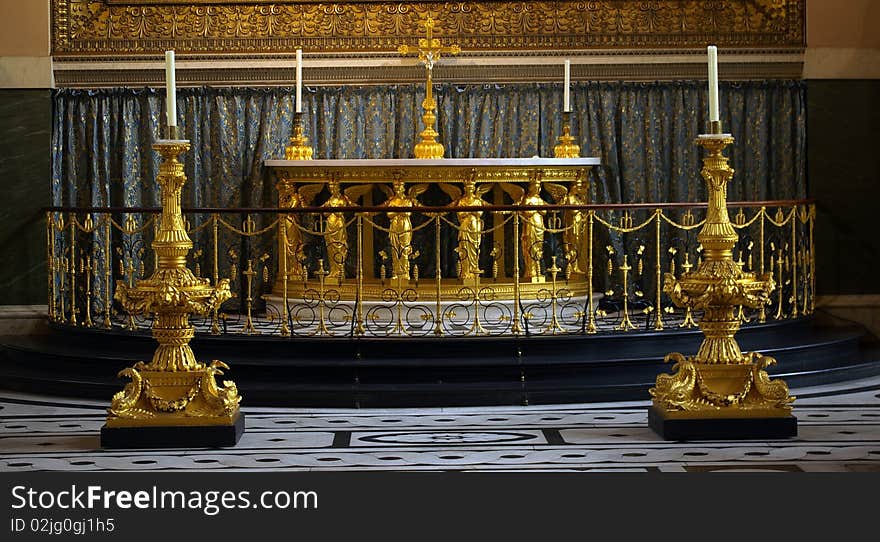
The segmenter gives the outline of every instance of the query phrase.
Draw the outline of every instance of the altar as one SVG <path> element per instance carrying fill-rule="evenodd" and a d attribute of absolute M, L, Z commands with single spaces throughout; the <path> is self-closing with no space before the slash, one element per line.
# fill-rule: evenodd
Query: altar
<path fill-rule="evenodd" d="M 353 322 L 355 333 L 364 333 L 370 327 L 390 335 L 519 333 L 533 314 L 524 308 L 537 303 L 552 316 L 539 324 L 552 333 L 577 325 L 597 302 L 590 286 L 592 271 L 586 256 L 591 250 L 590 223 L 587 212 L 573 206 L 589 203 L 589 172 L 601 161 L 597 158 L 531 158 L 485 159 L 269 160 L 264 163 L 275 175 L 280 208 L 291 210 L 279 220 L 278 266 L 272 295 L 264 296 L 268 307 L 321 334 Z M 569 305 L 568 316 L 557 319 L 558 305 Z"/>

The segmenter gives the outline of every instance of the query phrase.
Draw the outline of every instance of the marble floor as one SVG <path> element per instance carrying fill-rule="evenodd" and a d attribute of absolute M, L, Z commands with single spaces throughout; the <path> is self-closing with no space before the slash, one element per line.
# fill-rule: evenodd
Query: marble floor
<path fill-rule="evenodd" d="M 768 441 L 713 441 L 680 443 L 663 441 L 647 427 L 647 401 L 516 407 L 369 409 L 244 408 L 248 427 L 237 447 L 221 449 L 100 450 L 99 433 L 107 403 L 0 391 L 0 471 L 102 471 L 217 470 L 251 471 L 360 470 L 609 471 L 613 472 L 767 471 L 880 472 L 880 376 L 868 379 L 792 390 L 797 399 L 794 412 L 799 421 L 797 438 Z"/>

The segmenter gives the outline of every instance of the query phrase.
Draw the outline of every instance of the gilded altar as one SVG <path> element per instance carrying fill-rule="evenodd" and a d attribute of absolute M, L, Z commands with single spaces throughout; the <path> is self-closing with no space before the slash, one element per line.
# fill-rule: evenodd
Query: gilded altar
<path fill-rule="evenodd" d="M 276 281 L 268 303 L 291 305 L 332 292 L 333 302 L 356 304 L 353 316 L 359 327 L 373 304 L 399 298 L 411 304 L 425 302 L 426 319 L 439 320 L 436 315 L 455 312 L 445 306 L 472 297 L 504 306 L 507 319 L 517 321 L 521 301 L 552 296 L 564 286 L 567 297 L 582 298 L 591 306 L 594 300 L 584 256 L 590 249 L 587 245 L 585 212 L 574 208 L 561 211 L 556 206 L 589 204 L 589 172 L 601 162 L 596 158 L 519 158 L 493 159 L 266 160 L 265 165 L 275 173 L 280 208 L 292 210 L 280 219 Z M 362 212 L 366 207 L 382 211 Z M 282 315 L 290 311 L 279 306 Z"/>

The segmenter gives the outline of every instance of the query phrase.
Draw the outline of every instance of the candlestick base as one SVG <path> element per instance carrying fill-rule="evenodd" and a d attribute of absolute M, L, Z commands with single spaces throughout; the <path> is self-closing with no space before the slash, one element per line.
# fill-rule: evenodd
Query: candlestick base
<path fill-rule="evenodd" d="M 436 108 L 436 101 L 430 96 L 423 101 L 424 112 L 422 118 L 425 128 L 420 134 L 421 140 L 416 145 L 414 149 L 414 156 L 418 159 L 442 159 L 445 151 L 444 147 L 441 143 L 437 141 L 438 133 L 434 127 L 436 116 L 434 112 Z"/>
<path fill-rule="evenodd" d="M 779 439 L 797 437 L 797 418 L 789 413 L 779 416 L 733 417 L 682 417 L 679 411 L 668 410 L 662 406 L 652 405 L 648 412 L 648 423 L 650 428 L 665 440 L 679 441 L 710 440 Z"/>
<path fill-rule="evenodd" d="M 570 124 L 569 120 L 570 116 L 570 112 L 563 112 L 564 119 L 563 124 L 562 135 L 557 138 L 559 142 L 554 148 L 554 157 L 559 158 L 576 158 L 580 157 L 580 147 L 575 143 L 575 139 L 570 132 Z"/>
<path fill-rule="evenodd" d="M 290 144 L 285 149 L 285 158 L 288 160 L 311 160 L 313 155 L 313 150 L 304 134 L 304 128 L 303 115 L 300 111 L 294 114 L 294 120 L 293 135 L 290 140 Z"/>
<path fill-rule="evenodd" d="M 231 447 L 237 444 L 245 430 L 245 415 L 239 411 L 230 422 L 219 425 L 201 424 L 191 424 L 144 426 L 112 426 L 105 424 L 100 430 L 101 448 L 182 448 L 205 447 Z"/>

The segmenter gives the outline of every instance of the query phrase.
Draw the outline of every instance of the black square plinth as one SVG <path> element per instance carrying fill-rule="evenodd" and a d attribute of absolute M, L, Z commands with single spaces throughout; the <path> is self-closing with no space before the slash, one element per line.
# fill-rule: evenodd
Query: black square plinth
<path fill-rule="evenodd" d="M 746 418 L 713 418 L 681 419 L 668 417 L 663 410 L 652 405 L 648 412 L 648 424 L 651 429 L 665 440 L 683 441 L 700 440 L 729 440 L 774 439 L 789 438 L 797 436 L 797 419 L 791 415 L 782 417 Z"/>
<path fill-rule="evenodd" d="M 168 426 L 146 427 L 107 427 L 106 425 L 101 428 L 101 448 L 182 448 L 227 447 L 234 446 L 242 436 L 245 427 L 244 414 L 240 413 L 232 425 L 202 426 Z"/>

